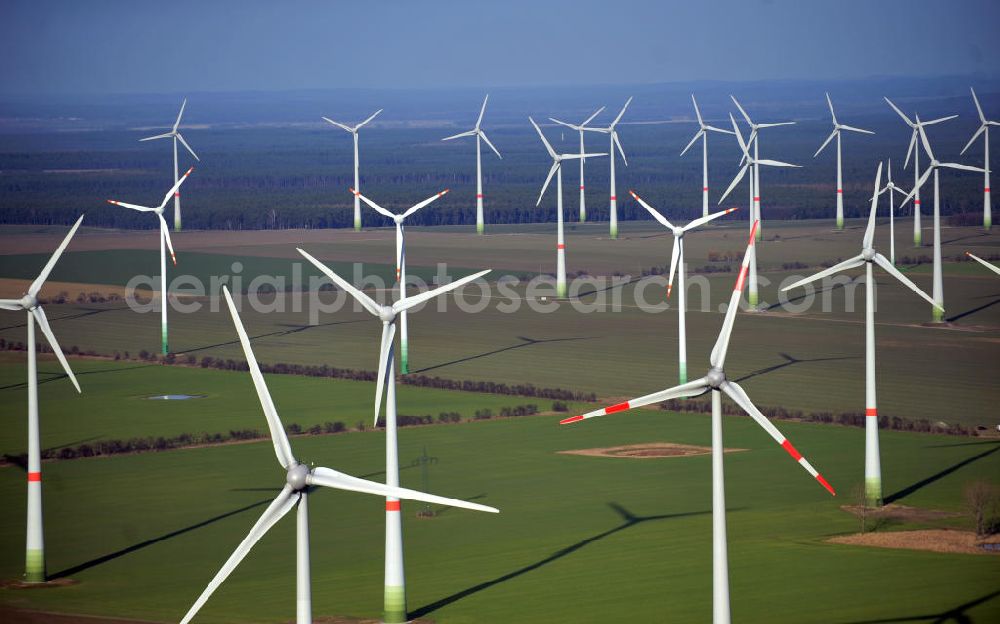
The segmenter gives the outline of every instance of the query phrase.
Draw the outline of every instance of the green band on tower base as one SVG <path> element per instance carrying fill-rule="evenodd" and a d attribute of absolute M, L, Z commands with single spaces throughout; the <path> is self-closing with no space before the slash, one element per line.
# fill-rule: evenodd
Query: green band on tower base
<path fill-rule="evenodd" d="M 46 581 L 46 575 L 44 551 L 36 549 L 28 549 L 26 553 L 25 581 L 31 583 L 42 583 Z"/>
<path fill-rule="evenodd" d="M 881 479 L 877 477 L 865 478 L 865 495 L 867 507 L 881 507 L 883 503 L 882 494 L 882 488 Z"/>
<path fill-rule="evenodd" d="M 384 606 L 383 621 L 386 624 L 404 624 L 407 620 L 405 593 L 405 588 L 400 586 L 386 586 L 384 589 Z"/>

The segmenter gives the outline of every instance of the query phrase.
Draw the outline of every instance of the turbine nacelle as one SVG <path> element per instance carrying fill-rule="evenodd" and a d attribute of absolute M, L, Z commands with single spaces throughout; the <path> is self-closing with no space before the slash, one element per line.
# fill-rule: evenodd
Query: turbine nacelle
<path fill-rule="evenodd" d="M 305 464 L 297 463 L 287 471 L 286 478 L 287 484 L 297 492 L 305 490 L 308 486 L 308 478 L 312 472 Z"/>

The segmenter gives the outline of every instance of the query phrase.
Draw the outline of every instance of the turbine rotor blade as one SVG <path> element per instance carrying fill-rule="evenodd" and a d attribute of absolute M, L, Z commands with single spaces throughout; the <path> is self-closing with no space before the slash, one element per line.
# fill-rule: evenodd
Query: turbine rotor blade
<path fill-rule="evenodd" d="M 903 274 L 888 260 L 880 254 L 876 253 L 874 260 L 884 270 L 924 299 L 933 306 L 944 312 L 944 308 L 940 306 L 937 302 L 918 287 L 907 277 Z"/>
<path fill-rule="evenodd" d="M 354 130 L 356 131 L 370 122 L 381 113 L 384 109 L 379 109 L 363 121 L 356 126 Z"/>
<path fill-rule="evenodd" d="M 605 110 L 605 106 L 602 106 L 592 114 L 584 121 L 580 125 L 580 127 L 583 127 L 590 123 L 595 117 Z"/>
<path fill-rule="evenodd" d="M 971 86 L 970 91 L 972 95 L 981 123 L 985 125 L 987 122 L 975 92 Z"/>
<path fill-rule="evenodd" d="M 938 165 L 939 167 L 983 173 L 986 171 L 983 168 L 955 163 L 943 162 Z"/>
<path fill-rule="evenodd" d="M 328 118 L 324 116 L 322 119 L 333 125 L 346 131 L 353 134 L 355 131 L 354 129 L 346 125 Z"/>
<path fill-rule="evenodd" d="M 488 506 L 457 499 L 439 496 L 401 487 L 395 487 L 355 477 L 324 467 L 316 467 L 307 478 L 307 482 L 311 485 L 317 485 L 336 489 L 370 494 L 384 497 L 419 501 L 484 512 L 499 513 L 498 509 Z"/>
<path fill-rule="evenodd" d="M 350 188 L 350 192 L 358 196 L 363 202 L 380 214 L 391 219 L 395 220 L 396 216 L 395 214 L 383 208 L 367 197 L 354 189 Z"/>
<path fill-rule="evenodd" d="M 964 154 L 980 135 L 984 132 L 988 125 L 982 124 L 977 130 L 972 137 L 961 151 L 959 155 L 964 155 Z"/>
<path fill-rule="evenodd" d="M 731 95 L 730 97 L 746 121 L 747 125 L 753 126 L 753 123 L 749 116 L 743 108 L 735 97 Z"/>
<path fill-rule="evenodd" d="M 280 465 L 287 470 L 292 468 L 296 463 L 286 434 L 276 410 L 271 396 L 252 350 L 249 339 L 231 295 L 227 286 L 223 286 L 222 290 L 241 344 L 255 388 L 259 400 L 263 409 L 276 455 Z"/>
<path fill-rule="evenodd" d="M 674 238 L 671 255 L 671 259 L 667 291 L 667 299 L 669 299 L 672 292 L 674 278 L 678 260 L 680 247 L 680 242 L 676 236 Z"/>
<path fill-rule="evenodd" d="M 847 125 L 841 125 L 840 128 L 846 130 L 858 133 L 873 135 L 875 134 L 875 132 L 868 130 L 855 127 Z"/>
<path fill-rule="evenodd" d="M 739 209 L 735 207 L 716 212 L 696 219 L 684 226 L 683 231 L 687 232 L 701 226 L 718 218 L 738 210 Z"/>
<path fill-rule="evenodd" d="M 480 128 L 482 120 L 483 119 L 489 96 L 488 93 L 484 99 L 479 116 L 478 116 L 475 128 L 478 129 Z"/>
<path fill-rule="evenodd" d="M 831 99 L 828 92 L 825 94 L 826 98 L 834 125 L 837 126 L 837 121 Z"/>
<path fill-rule="evenodd" d="M 424 207 L 428 205 L 448 193 L 450 189 L 446 189 L 414 205 L 405 211 L 401 216 L 402 219 L 405 219 Z"/>
<path fill-rule="evenodd" d="M 700 128 L 679 155 L 683 156 L 705 132 L 705 129 Z"/>
<path fill-rule="evenodd" d="M 627 159 L 619 138 L 617 131 L 612 131 L 611 135 L 614 143 L 618 151 L 622 158 L 625 165 L 628 166 Z M 585 154 L 581 156 L 587 157 L 594 156 L 600 156 L 605 154 Z"/>
<path fill-rule="evenodd" d="M 479 135 L 490 148 L 495 152 L 499 159 L 503 158 L 498 150 L 489 139 L 483 131 L 479 131 Z"/>
<path fill-rule="evenodd" d="M 740 182 L 746 174 L 750 166 L 748 162 L 742 166 L 742 167 L 718 202 L 718 205 L 722 203 Z"/>
<path fill-rule="evenodd" d="M 159 208 L 141 206 L 118 201 L 116 200 L 106 200 L 110 204 L 115 205 L 123 207 L 142 212 L 157 212 Z"/>
<path fill-rule="evenodd" d="M 879 190 L 881 183 L 883 165 L 880 161 L 878 168 L 872 197 L 870 207 L 870 213 L 865 233 L 863 239 L 863 248 L 867 249 L 872 247 L 875 233 L 876 218 L 876 214 L 878 202 Z"/>
<path fill-rule="evenodd" d="M 31 310 L 32 313 L 46 339 L 76 390 L 80 393 L 81 389 L 77 380 L 69 365 L 67 360 L 50 327 L 44 311 L 40 305 Z"/>
<path fill-rule="evenodd" d="M 138 140 L 141 142 L 166 138 L 170 138 L 174 136 L 172 132 L 162 134 L 153 136 L 140 139 Z"/>
<path fill-rule="evenodd" d="M 21 304 L 20 300 L 12 299 L 0 299 L 0 309 L 14 311 L 20 311 L 25 309 Z"/>
<path fill-rule="evenodd" d="M 440 140 L 447 141 L 468 136 L 472 136 L 476 134 L 476 130 L 475 129 L 446 137 Z"/>
<path fill-rule="evenodd" d="M 186 106 L 187 99 L 185 98 L 182 103 L 181 107 L 174 125 L 173 125 L 172 130 L 175 134 L 179 127 L 184 110 Z"/>
<path fill-rule="evenodd" d="M 161 235 L 165 241 L 170 254 L 173 265 L 176 266 L 177 262 L 168 227 L 162 213 L 157 212 L 157 216 L 159 220 Z M 162 293 L 165 298 L 167 293 Z"/>
<path fill-rule="evenodd" d="M 81 215 L 56 249 L 37 277 L 31 284 L 28 289 L 28 294 L 32 296 L 36 296 L 57 262 L 80 226 L 85 215 Z"/>
<path fill-rule="evenodd" d="M 700 396 L 709 389 L 706 379 L 702 378 L 668 389 L 656 392 L 621 403 L 610 406 L 583 414 L 574 416 L 561 420 L 559 424 L 569 424 L 590 418 L 599 417 L 618 412 L 625 411 L 651 404 L 659 403 L 676 398 Z"/>
<path fill-rule="evenodd" d="M 263 513 L 251 529 L 249 533 L 230 556 L 216 575 L 195 602 L 181 621 L 181 624 L 188 624 L 212 594 L 226 579 L 245 557 L 256 543 L 284 516 L 298 503 L 301 495 L 293 491 L 290 485 L 285 485 L 279 494 Z"/>
<path fill-rule="evenodd" d="M 710 356 L 710 362 L 713 367 L 723 368 L 734 323 L 749 267 L 750 255 L 753 250 L 756 231 L 760 220 L 755 220 L 751 228 L 748 245 L 734 289 L 730 299 L 723 326 Z"/>
<path fill-rule="evenodd" d="M 379 317 L 383 308 L 364 293 L 342 278 L 315 258 L 301 248 L 296 248 L 298 252 L 310 262 L 318 269 L 330 278 L 333 282 L 353 296 L 365 309 L 375 316 Z"/>
<path fill-rule="evenodd" d="M 914 122 L 909 119 L 893 102 L 886 97 L 882 98 L 887 102 L 898 115 L 903 119 L 905 123 L 911 127 L 915 126 Z"/>
<path fill-rule="evenodd" d="M 392 306 L 393 311 L 398 314 L 403 311 L 408 310 L 429 300 L 438 296 L 459 288 L 489 273 L 491 270 L 484 270 L 436 288 L 425 291 L 412 296 L 408 296 L 405 300 L 396 301 Z"/>
<path fill-rule="evenodd" d="M 625 113 L 631 102 L 633 98 L 630 96 L 615 119 L 612 122 L 609 127 L 609 129 L 613 129 L 618 123 L 621 119 Z"/>
<path fill-rule="evenodd" d="M 698 123 L 700 128 L 704 128 L 705 125 L 695 98 L 694 94 L 691 95 L 692 102 L 695 110 Z"/>
<path fill-rule="evenodd" d="M 1000 268 L 985 260 L 968 252 L 965 254 L 970 257 L 1000 276 Z"/>
<path fill-rule="evenodd" d="M 536 122 L 529 116 L 529 120 L 536 130 L 542 141 L 551 158 L 556 159 L 557 155 L 555 151 L 549 143 L 540 129 Z"/>
<path fill-rule="evenodd" d="M 752 402 L 747 394 L 737 383 L 730 381 L 724 381 L 721 385 L 721 390 L 735 402 L 750 416 L 812 476 L 832 495 L 836 495 L 834 489 L 796 449 L 790 442 L 759 410 Z"/>
<path fill-rule="evenodd" d="M 176 135 L 177 138 L 195 159 L 200 162 L 200 159 L 194 151 L 179 132 Z"/>
<path fill-rule="evenodd" d="M 670 221 L 665 218 L 662 214 L 651 206 L 633 191 L 631 189 L 628 193 L 660 223 L 673 231 L 674 227 Z"/>
<path fill-rule="evenodd" d="M 835 128 L 828 137 L 814 154 L 814 158 L 820 154 L 823 150 L 832 140 L 838 134 L 839 130 Z"/>
<path fill-rule="evenodd" d="M 388 365 L 394 345 L 394 339 L 396 330 L 395 323 L 384 323 L 382 330 L 378 369 L 376 382 L 377 384 L 374 417 L 375 426 L 377 426 L 379 417 L 381 410 L 381 404 L 384 388 L 388 378 Z"/>
<path fill-rule="evenodd" d="M 536 206 L 540 205 L 540 203 L 544 195 L 547 188 L 558 169 L 561 165 L 557 159 L 552 165 L 547 176 L 540 193 L 537 201 Z"/>
<path fill-rule="evenodd" d="M 862 266 L 865 262 L 864 256 L 860 254 L 841 262 L 819 272 L 809 277 L 802 279 L 782 288 L 781 291 L 784 292 L 824 278 L 837 273 Z"/>
<path fill-rule="evenodd" d="M 179 190 L 181 186 L 193 171 L 194 167 L 192 166 L 180 177 L 169 191 L 165 195 L 161 203 L 157 209 L 159 211 L 163 210 L 172 196 L 174 196 Z"/>

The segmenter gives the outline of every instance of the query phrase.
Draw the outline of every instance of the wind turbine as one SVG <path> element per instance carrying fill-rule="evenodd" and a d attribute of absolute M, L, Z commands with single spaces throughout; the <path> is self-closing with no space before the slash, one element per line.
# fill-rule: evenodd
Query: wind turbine
<path fill-rule="evenodd" d="M 186 97 L 183 102 L 176 120 L 170 132 L 146 138 L 140 139 L 140 142 L 168 138 L 173 138 L 173 144 L 174 178 L 175 184 L 179 181 L 178 151 L 177 142 L 180 141 L 183 145 L 196 160 L 200 162 L 200 159 L 179 132 L 179 127 L 184 110 L 186 106 Z M 174 230 L 179 232 L 182 228 L 180 201 L 180 195 L 179 191 L 175 191 L 174 198 Z"/>
<path fill-rule="evenodd" d="M 868 223 L 864 236 L 860 254 L 783 288 L 786 291 L 847 270 L 865 265 L 865 292 L 866 296 L 865 319 L 865 413 L 866 417 L 865 472 L 865 492 L 866 504 L 870 506 L 881 506 L 883 498 L 880 462 L 875 374 L 875 328 L 874 319 L 875 305 L 873 265 L 877 265 L 924 299 L 936 306 L 933 300 L 904 275 L 887 259 L 873 247 L 878 199 L 883 163 L 879 163 L 872 197 Z"/>
<path fill-rule="evenodd" d="M 252 350 L 248 337 L 227 287 L 223 286 L 223 292 L 244 352 L 257 395 L 263 409 L 278 462 L 286 472 L 285 484 L 279 493 L 185 615 L 181 624 L 190 622 L 207 600 L 241 562 L 253 547 L 281 518 L 298 505 L 296 523 L 296 624 L 307 624 L 312 621 L 311 608 L 308 496 L 311 490 L 319 486 L 401 499 L 416 500 L 486 512 L 499 513 L 496 508 L 456 499 L 447 498 L 399 487 L 395 484 L 382 484 L 354 477 L 333 469 L 308 465 L 299 461 L 293 456 L 289 442 L 275 406 Z"/>
<path fill-rule="evenodd" d="M 485 98 L 478 118 L 474 128 L 475 129 L 440 139 L 446 141 L 468 136 L 476 136 L 477 191 L 476 198 L 477 209 L 476 214 L 476 228 L 477 234 L 484 234 L 484 222 L 483 199 L 481 164 L 481 140 L 485 142 L 496 154 L 498 158 L 503 159 L 501 155 L 482 130 L 481 125 L 488 99 L 488 93 Z M 404 353 L 403 360 L 405 368 L 405 346 L 403 352 Z"/>
<path fill-rule="evenodd" d="M 978 137 L 982 134 L 984 138 L 984 202 L 983 225 L 986 230 L 991 229 L 992 220 L 991 213 L 991 204 L 989 150 L 989 126 L 1000 126 L 1000 122 L 987 120 L 984 115 L 983 111 L 974 90 L 970 87 L 973 99 L 977 109 L 981 124 L 980 126 L 970 139 L 961 152 L 962 156 Z"/>
<path fill-rule="evenodd" d="M 904 163 L 904 170 L 908 164 L 912 154 L 914 161 L 914 187 L 916 191 L 913 210 L 914 224 L 913 238 L 915 247 L 922 246 L 921 216 L 920 212 L 921 201 L 918 183 L 920 177 L 919 152 L 917 148 L 918 138 L 921 128 L 953 119 L 958 115 L 952 115 L 923 122 L 910 120 L 892 101 L 884 96 L 885 100 L 912 130 L 911 137 Z"/>
<path fill-rule="evenodd" d="M 386 431 L 386 485 L 397 488 L 399 484 L 399 468 L 397 443 L 396 400 L 393 341 L 396 330 L 395 321 L 401 312 L 408 310 L 440 295 L 458 288 L 486 274 L 488 270 L 471 275 L 432 290 L 428 290 L 386 306 L 379 304 L 302 249 L 296 250 L 333 281 L 337 286 L 351 295 L 370 313 L 382 322 L 382 331 L 376 387 L 375 419 L 377 425 L 384 388 L 386 397 L 385 427 Z M 384 616 L 383 621 L 387 624 L 395 624 L 407 621 L 405 585 L 402 543 L 401 509 L 398 496 L 387 494 L 386 507 Z"/>
<path fill-rule="evenodd" d="M 730 338 L 748 270 L 757 222 L 752 227 L 746 253 L 729 304 L 723 325 L 710 357 L 710 368 L 705 376 L 694 381 L 601 409 L 562 420 L 559 424 L 567 424 L 682 397 L 695 397 L 712 390 L 712 465 L 713 573 L 713 624 L 726 624 L 730 623 L 730 611 L 723 461 L 721 394 L 725 393 L 752 418 L 830 493 L 835 495 L 833 488 L 798 451 L 784 435 L 760 412 L 743 389 L 734 381 L 728 381 L 724 369 Z"/>
<path fill-rule="evenodd" d="M 887 184 L 879 191 L 879 195 L 886 192 L 890 193 L 889 194 L 890 236 L 890 262 L 895 266 L 895 247 L 894 224 L 894 198 L 893 191 L 897 192 L 906 197 L 907 193 L 899 187 L 895 185 L 892 179 L 892 175 L 891 158 L 888 160 L 887 175 Z"/>
<path fill-rule="evenodd" d="M 1000 276 L 1000 268 L 999 268 L 991 263 L 984 260 L 974 255 L 969 252 L 966 252 L 966 255 L 978 262 Z"/>
<path fill-rule="evenodd" d="M 731 95 L 732 100 L 750 127 L 751 131 L 747 144 L 748 146 L 752 145 L 754 149 L 754 160 L 758 160 L 759 152 L 759 131 L 766 128 L 790 125 L 794 125 L 794 122 L 754 123 L 735 97 Z M 752 196 L 751 214 L 749 219 L 762 222 L 759 170 L 755 166 L 753 174 L 753 188 L 755 192 Z M 760 241 L 762 236 L 762 226 L 757 227 L 757 240 Z M 754 284 L 751 284 L 751 297 L 755 296 L 756 292 L 754 288 L 756 280 L 754 275 Z M 753 273 L 755 273 L 755 259 Z"/>
<path fill-rule="evenodd" d="M 354 228 L 357 232 L 361 230 L 361 219 L 360 202 L 357 193 L 360 193 L 359 164 L 358 131 L 381 113 L 383 109 L 379 109 L 362 122 L 352 127 L 333 120 L 326 117 L 321 117 L 327 122 L 352 134 L 354 151 L 354 182 L 353 189 L 355 189 L 354 210 Z"/>
<path fill-rule="evenodd" d="M 836 117 L 830 96 L 826 92 L 826 97 L 831 114 L 833 126 L 833 130 L 814 155 L 815 159 L 831 141 L 836 137 L 837 157 L 836 222 L 836 226 L 838 230 L 843 230 L 844 222 L 843 199 L 842 166 L 841 143 L 841 132 L 845 130 L 858 133 L 873 135 L 875 133 L 871 131 L 839 123 Z"/>
<path fill-rule="evenodd" d="M 553 161 L 540 193 L 536 206 L 540 205 L 541 201 L 554 174 L 557 178 L 557 297 L 566 298 L 567 290 L 565 266 L 565 241 L 564 237 L 561 164 L 564 160 L 581 159 L 588 157 L 597 157 L 607 155 L 602 153 L 557 154 L 533 119 L 529 117 L 530 121 L 538 133 L 548 153 Z M 616 141 L 616 135 L 612 133 L 612 141 Z"/>
<path fill-rule="evenodd" d="M 580 143 L 580 154 L 585 153 L 585 149 L 584 132 L 587 128 L 587 124 L 606 108 L 602 106 L 579 125 L 570 124 L 551 117 L 549 119 L 556 123 L 578 131 Z M 581 223 L 586 221 L 585 191 L 584 174 L 584 170 L 585 158 L 581 158 L 579 163 L 580 167 L 580 183 L 579 187 L 580 195 L 580 214 L 579 219 Z"/>
<path fill-rule="evenodd" d="M 49 325 L 46 315 L 37 298 L 38 293 L 60 257 L 79 227 L 84 217 L 81 215 L 21 299 L 0 299 L 0 309 L 15 311 L 24 310 L 27 314 L 28 403 L 27 529 L 26 534 L 25 579 L 27 583 L 41 583 L 46 581 L 42 503 L 40 434 L 38 404 L 35 331 L 36 320 L 41 330 L 71 382 L 79 393 L 80 387 Z"/>
<path fill-rule="evenodd" d="M 394 221 L 396 233 L 396 278 L 399 285 L 399 302 L 406 302 L 406 266 L 404 224 L 405 219 L 424 207 L 446 194 L 450 191 L 446 189 L 414 205 L 401 214 L 395 214 L 383 208 L 362 194 L 355 194 L 373 209 Z M 408 359 L 408 344 L 407 313 L 405 309 L 400 314 L 400 329 L 401 361 L 400 370 L 401 374 L 409 374 Z"/>
<path fill-rule="evenodd" d="M 941 162 L 936 159 L 931 148 L 924 129 L 925 124 L 921 124 L 919 116 L 915 116 L 921 142 L 930 162 L 914 188 L 902 203 L 901 207 L 913 198 L 927 180 L 932 172 L 934 176 L 934 197 L 933 220 L 934 232 L 933 255 L 933 298 L 935 305 L 932 309 L 932 318 L 934 322 L 943 322 L 944 304 L 941 247 L 939 177 L 938 172 L 939 168 L 946 168 L 978 172 L 985 172 L 982 168 L 954 163 Z"/>
<path fill-rule="evenodd" d="M 167 301 L 166 254 L 165 244 L 169 251 L 172 262 L 176 266 L 177 262 L 166 222 L 163 216 L 164 209 L 171 196 L 175 196 L 181 186 L 192 172 L 195 167 L 191 167 L 175 184 L 167 193 L 159 206 L 155 207 L 149 207 L 126 203 L 115 200 L 106 200 L 111 204 L 143 212 L 151 212 L 157 215 L 160 227 L 160 266 L 161 288 L 161 350 L 164 355 L 168 354 Z"/>
<path fill-rule="evenodd" d="M 691 140 L 680 154 L 682 157 L 700 137 L 702 139 L 703 155 L 703 185 L 702 190 L 703 202 L 703 217 L 708 216 L 709 195 L 708 172 L 708 159 L 707 154 L 708 148 L 707 137 L 709 131 L 732 135 L 732 131 L 718 128 L 704 123 L 694 95 L 692 93 L 691 98 L 696 113 L 699 129 Z"/>
<path fill-rule="evenodd" d="M 759 190 L 757 186 L 759 179 L 757 171 L 760 165 L 783 167 L 798 167 L 800 166 L 779 161 L 758 158 L 757 142 L 754 142 L 754 156 L 750 155 L 748 143 L 744 142 L 742 135 L 732 114 L 729 114 L 733 130 L 743 154 L 743 165 L 719 201 L 720 205 L 743 178 L 752 166 L 753 172 L 750 177 L 750 187 L 751 207 L 759 200 Z M 757 282 L 756 251 L 755 246 L 751 246 L 748 251 L 749 257 L 749 290 L 748 297 L 750 308 L 756 310 L 759 302 Z M 753 139 L 756 129 L 751 132 L 751 139 Z M 753 220 L 759 223 L 759 217 Z M 767 124 L 771 125 L 782 125 L 780 124 Z M 764 123 L 760 127 L 765 127 Z"/>
<path fill-rule="evenodd" d="M 616 191 L 615 156 L 614 152 L 616 148 L 621 156 L 625 165 L 628 166 L 627 160 L 619 139 L 616 127 L 630 104 L 633 98 L 629 97 L 620 112 L 607 128 L 601 128 L 585 127 L 584 130 L 602 133 L 610 135 L 610 145 L 609 149 L 610 159 L 610 238 L 617 239 L 618 235 L 617 200 Z M 593 154 L 586 154 L 585 156 L 596 156 Z"/>
<path fill-rule="evenodd" d="M 727 214 L 734 212 L 738 208 L 731 208 L 693 220 L 685 226 L 675 226 L 660 213 L 641 198 L 634 191 L 630 191 L 631 196 L 653 216 L 661 224 L 672 231 L 674 242 L 671 257 L 670 271 L 667 292 L 667 299 L 671 295 L 675 270 L 678 275 L 678 288 L 679 292 L 678 309 L 678 332 L 679 384 L 687 384 L 686 349 L 686 324 L 685 320 L 686 306 L 685 272 L 684 253 L 684 235 L 689 232 L 707 223 Z"/>

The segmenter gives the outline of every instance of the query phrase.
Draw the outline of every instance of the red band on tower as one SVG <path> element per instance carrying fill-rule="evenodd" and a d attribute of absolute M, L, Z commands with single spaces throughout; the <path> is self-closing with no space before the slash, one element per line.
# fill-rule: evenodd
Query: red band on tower
<path fill-rule="evenodd" d="M 482 199 L 484 196 L 484 195 L 480 193 L 481 194 L 476 194 L 476 198 L 478 199 Z"/>
<path fill-rule="evenodd" d="M 616 197 L 615 195 L 611 195 L 610 198 L 611 201 L 616 201 Z"/>
<path fill-rule="evenodd" d="M 401 505 L 400 501 L 388 501 L 387 499 L 385 509 L 389 512 L 399 512 L 401 509 Z"/>
<path fill-rule="evenodd" d="M 565 248 L 565 244 L 557 244 L 557 250 L 564 250 Z"/>
<path fill-rule="evenodd" d="M 41 482 L 41 472 L 28 472 L 27 477 L 28 482 Z"/>
<path fill-rule="evenodd" d="M 865 413 L 866 417 L 877 417 L 877 409 L 875 408 L 866 408 Z"/>

